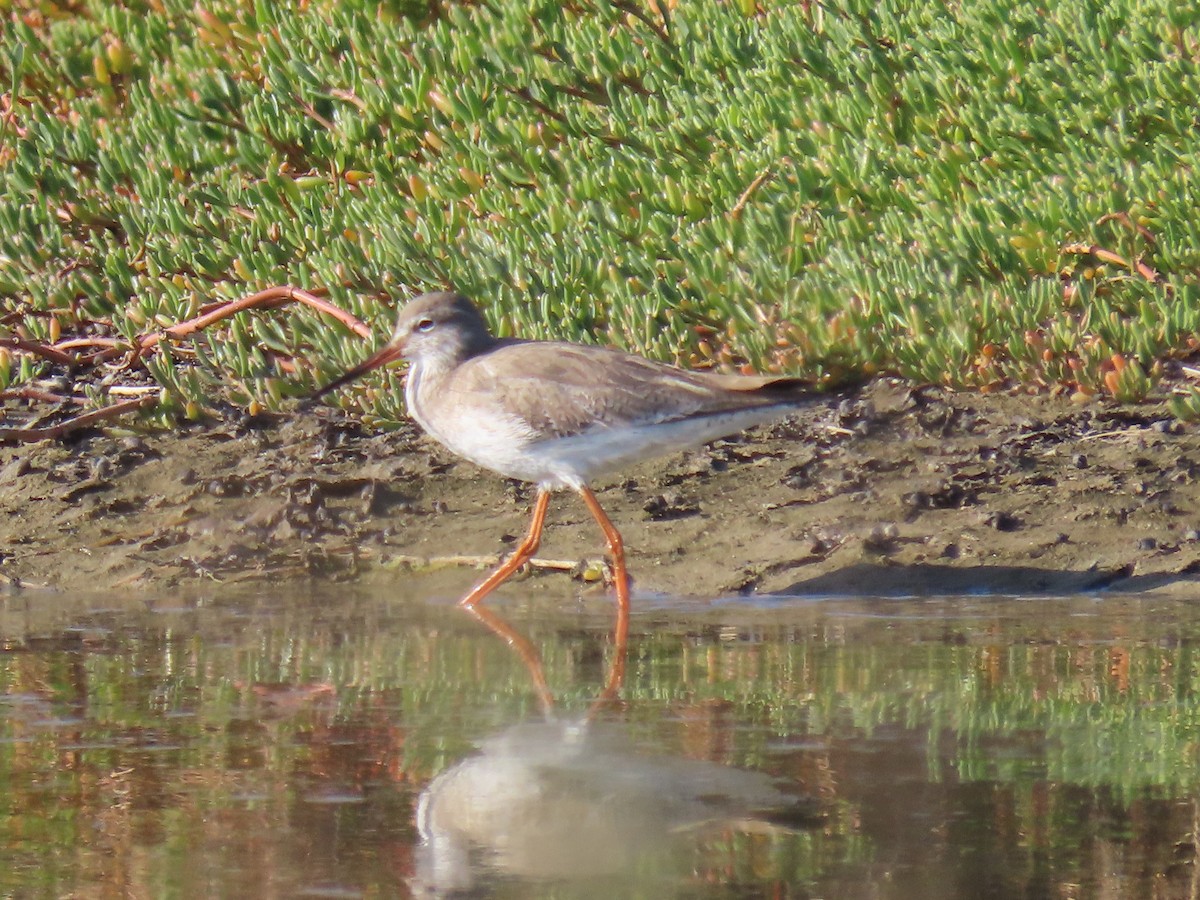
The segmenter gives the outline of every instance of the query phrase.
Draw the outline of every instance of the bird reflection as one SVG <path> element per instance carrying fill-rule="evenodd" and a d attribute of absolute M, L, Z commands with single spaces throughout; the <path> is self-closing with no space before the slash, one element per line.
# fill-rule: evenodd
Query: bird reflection
<path fill-rule="evenodd" d="M 419 895 L 438 896 L 470 890 L 499 876 L 536 881 L 586 879 L 645 871 L 644 862 L 655 859 L 670 868 L 671 854 L 718 830 L 791 831 L 818 823 L 815 803 L 781 791 L 767 774 L 651 751 L 640 744 L 623 724 L 596 715 L 619 694 L 624 674 L 628 619 L 619 615 L 614 630 L 614 653 L 604 688 L 582 718 L 558 720 L 536 649 L 494 611 L 478 606 L 469 612 L 514 648 L 527 667 L 545 710 L 544 720 L 515 725 L 481 741 L 478 753 L 448 768 L 430 782 L 418 800 L 417 824 L 422 840 L 412 889 Z"/>

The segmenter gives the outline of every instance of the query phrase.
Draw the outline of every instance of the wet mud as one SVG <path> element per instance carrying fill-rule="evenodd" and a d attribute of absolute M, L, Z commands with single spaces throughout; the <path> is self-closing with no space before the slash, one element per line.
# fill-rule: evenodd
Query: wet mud
<path fill-rule="evenodd" d="M 1117 407 L 1043 396 L 956 394 L 878 382 L 852 397 L 829 397 L 788 421 L 685 454 L 648 462 L 600 486 L 598 497 L 624 535 L 636 595 L 723 597 L 753 594 L 829 595 L 1058 594 L 1107 589 L 1185 596 L 1197 590 L 1200 556 L 1200 434 L 1172 420 L 1162 403 Z M 514 545 L 527 526 L 533 490 L 458 460 L 413 428 L 375 435 L 338 410 L 319 408 L 273 417 L 230 416 L 169 434 L 94 432 L 66 441 L 0 448 L 0 586 L 12 590 L 62 590 L 301 579 L 373 581 L 420 579 L 431 594 L 453 599 L 479 578 L 478 571 Z M 569 493 L 553 500 L 537 568 L 500 591 L 602 597 L 603 541 L 582 503 Z"/>

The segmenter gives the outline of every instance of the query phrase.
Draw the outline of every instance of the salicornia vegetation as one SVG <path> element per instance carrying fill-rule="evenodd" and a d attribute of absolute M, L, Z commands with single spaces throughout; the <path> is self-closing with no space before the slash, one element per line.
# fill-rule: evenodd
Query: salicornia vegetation
<path fill-rule="evenodd" d="M 1195 98 L 1200 95 L 1200 7 L 1167 0 L 1092 2 L 708 2 L 680 0 L 436 2 L 316 0 L 295 5 L 227 0 L 0 0 L 0 334 L 53 346 L 87 337 L 134 344 L 138 335 L 194 317 L 205 306 L 285 283 L 327 292 L 329 301 L 387 332 L 393 306 L 414 292 L 451 286 L 481 300 L 500 332 L 606 342 L 669 360 L 811 374 L 834 383 L 882 372 L 961 388 L 1023 385 L 1131 400 L 1147 395 L 1171 361 L 1195 353 L 1200 325 L 1200 161 Z M 302 307 L 242 313 L 156 357 L 150 372 L 164 388 L 163 416 L 221 401 L 272 409 L 367 352 L 355 334 Z M 0 386 L 28 381 L 56 365 L 11 343 L 0 349 Z M 357 398 L 374 421 L 401 414 L 397 392 L 366 385 Z M 1195 392 L 1180 395 L 1176 412 L 1200 411 Z"/>

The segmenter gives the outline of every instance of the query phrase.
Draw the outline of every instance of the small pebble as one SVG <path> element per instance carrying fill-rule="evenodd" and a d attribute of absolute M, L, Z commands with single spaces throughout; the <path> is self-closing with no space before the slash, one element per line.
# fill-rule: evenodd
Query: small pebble
<path fill-rule="evenodd" d="M 985 524 L 1001 532 L 1009 532 L 1017 530 L 1022 524 L 1019 518 L 1010 513 L 1004 512 L 994 512 L 987 516 L 985 520 Z"/>
<path fill-rule="evenodd" d="M 31 467 L 27 458 L 23 457 L 17 457 L 4 466 L 0 471 L 0 483 L 6 483 L 25 474 L 30 471 Z"/>
<path fill-rule="evenodd" d="M 924 510 L 931 509 L 933 505 L 933 501 L 931 497 L 927 492 L 919 490 L 902 496 L 902 502 L 907 506 L 915 510 Z"/>
<path fill-rule="evenodd" d="M 809 548 L 810 554 L 820 556 L 827 554 L 832 548 L 832 543 L 821 536 L 817 536 L 812 538 Z"/>
<path fill-rule="evenodd" d="M 359 494 L 360 508 L 363 515 L 370 515 L 375 508 L 380 496 L 380 492 L 378 487 L 378 483 L 374 481 L 369 481 L 362 489 Z"/>
<path fill-rule="evenodd" d="M 883 525 L 875 525 L 864 539 L 864 545 L 869 549 L 880 550 L 885 549 L 899 536 L 899 529 L 894 523 Z"/>
<path fill-rule="evenodd" d="M 1137 549 L 1145 551 L 1154 550 L 1158 548 L 1158 543 L 1156 539 L 1151 537 L 1145 537 L 1137 541 Z"/>
<path fill-rule="evenodd" d="M 1073 465 L 1078 469 L 1088 469 L 1089 463 L 1087 456 L 1082 453 L 1077 453 L 1072 458 Z"/>

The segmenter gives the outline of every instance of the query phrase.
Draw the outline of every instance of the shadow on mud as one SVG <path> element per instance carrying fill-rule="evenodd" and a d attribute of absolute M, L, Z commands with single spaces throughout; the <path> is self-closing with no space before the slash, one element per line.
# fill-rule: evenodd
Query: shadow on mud
<path fill-rule="evenodd" d="M 884 563 L 861 563 L 794 583 L 773 595 L 788 597 L 905 597 L 1002 595 L 1015 596 L 1059 596 L 1118 589 L 1121 593 L 1137 593 L 1171 585 L 1196 581 L 1196 574 L 1190 566 L 1177 574 L 1162 572 L 1136 576 L 1133 564 L 1110 568 L 1093 567 L 1077 571 L 1010 565 L 959 568 L 938 564 L 897 565 Z"/>

